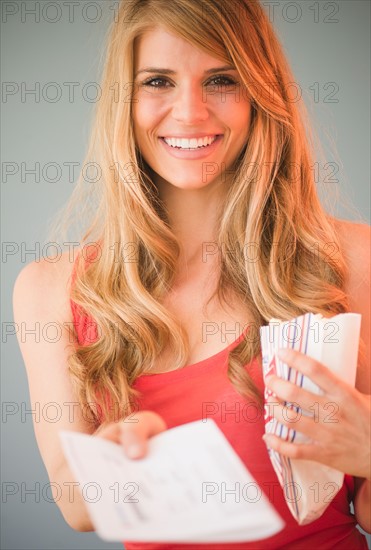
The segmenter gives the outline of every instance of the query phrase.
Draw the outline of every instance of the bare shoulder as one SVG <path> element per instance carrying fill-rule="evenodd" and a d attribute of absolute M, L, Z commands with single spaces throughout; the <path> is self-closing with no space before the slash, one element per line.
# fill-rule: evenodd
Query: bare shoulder
<path fill-rule="evenodd" d="M 358 223 L 345 220 L 335 219 L 335 228 L 339 238 L 343 253 L 348 263 L 350 279 L 356 275 L 361 275 L 362 280 L 369 273 L 371 261 L 371 225 Z"/>
<path fill-rule="evenodd" d="M 13 297 L 13 303 L 15 309 L 31 308 L 49 312 L 53 311 L 60 318 L 68 321 L 71 317 L 71 313 L 69 305 L 69 296 L 71 279 L 76 253 L 65 252 L 54 258 L 41 258 L 40 260 L 31 262 L 23 267 L 19 273 L 14 284 Z"/>
<path fill-rule="evenodd" d="M 362 315 L 361 326 L 361 337 L 363 340 L 364 346 L 357 373 L 357 380 L 356 385 L 358 389 L 364 393 L 371 393 L 371 345 L 370 341 L 371 325 L 371 225 L 356 223 L 343 220 L 336 220 L 335 227 L 336 225 L 341 248 L 348 265 L 348 275 L 346 283 L 346 291 L 348 295 L 350 308 L 351 311 Z"/>

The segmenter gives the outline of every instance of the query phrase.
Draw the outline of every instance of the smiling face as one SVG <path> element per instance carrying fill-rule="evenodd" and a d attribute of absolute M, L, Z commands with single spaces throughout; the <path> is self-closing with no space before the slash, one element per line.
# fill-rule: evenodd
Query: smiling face
<path fill-rule="evenodd" d="M 181 189 L 200 189 L 226 179 L 221 176 L 222 171 L 230 169 L 247 142 L 249 131 L 251 111 L 250 101 L 241 93 L 242 83 L 237 71 L 230 65 L 200 50 L 184 39 L 159 27 L 145 33 L 138 39 L 135 49 L 135 96 L 133 104 L 133 121 L 136 144 L 144 159 L 154 172 L 156 183 L 163 180 Z"/>

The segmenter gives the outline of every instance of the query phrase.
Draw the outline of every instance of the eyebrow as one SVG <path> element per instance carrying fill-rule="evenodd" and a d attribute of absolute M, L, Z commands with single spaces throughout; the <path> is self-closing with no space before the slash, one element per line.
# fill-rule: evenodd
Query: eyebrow
<path fill-rule="evenodd" d="M 168 69 L 162 68 L 151 67 L 147 67 L 145 68 L 140 70 L 136 72 L 135 77 L 139 74 L 142 73 L 158 73 L 166 75 L 171 75 L 176 74 L 176 71 Z M 225 66 L 214 68 L 209 69 L 205 71 L 204 70 L 204 74 L 213 74 L 222 71 L 232 71 L 236 70 L 236 68 L 229 65 L 228 65 L 226 66 Z"/>

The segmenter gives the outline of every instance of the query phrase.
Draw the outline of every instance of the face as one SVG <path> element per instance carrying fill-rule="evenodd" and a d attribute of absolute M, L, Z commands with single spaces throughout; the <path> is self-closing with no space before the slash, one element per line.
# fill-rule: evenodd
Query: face
<path fill-rule="evenodd" d="M 183 39 L 160 27 L 143 34 L 137 42 L 135 52 L 135 90 L 133 106 L 133 121 L 136 144 L 144 159 L 154 172 L 155 183 L 164 181 L 180 189 L 202 189 L 226 180 L 226 176 L 246 143 L 249 133 L 251 106 L 242 89 L 242 83 L 234 67 L 202 51 Z"/>

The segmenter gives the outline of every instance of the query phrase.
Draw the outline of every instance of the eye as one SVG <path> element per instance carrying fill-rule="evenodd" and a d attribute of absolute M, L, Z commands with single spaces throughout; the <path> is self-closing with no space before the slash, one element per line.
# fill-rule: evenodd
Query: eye
<path fill-rule="evenodd" d="M 229 77 L 221 75 L 218 75 L 209 80 L 207 84 L 208 85 L 214 86 L 220 88 L 225 87 L 229 87 L 238 85 L 238 82 Z"/>
<path fill-rule="evenodd" d="M 156 78 L 151 78 L 146 80 L 142 82 L 142 86 L 143 86 L 156 89 L 160 88 L 164 88 L 166 84 L 170 84 L 169 83 L 166 79 L 158 77 L 154 77 Z"/>

